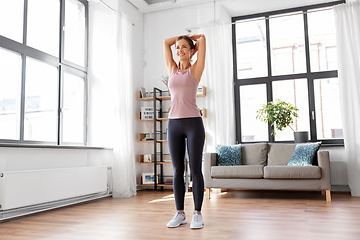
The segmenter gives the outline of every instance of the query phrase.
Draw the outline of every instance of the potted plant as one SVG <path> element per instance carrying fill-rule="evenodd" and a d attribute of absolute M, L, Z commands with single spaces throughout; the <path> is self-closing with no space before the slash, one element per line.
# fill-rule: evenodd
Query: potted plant
<path fill-rule="evenodd" d="M 275 124 L 275 128 L 272 132 L 271 135 L 276 135 L 275 129 L 281 131 L 286 127 L 290 127 L 294 132 L 294 140 L 296 143 L 303 142 L 308 142 L 308 131 L 302 132 L 297 132 L 290 126 L 298 116 L 297 111 L 298 113 L 299 109 L 291 104 L 280 100 L 276 100 L 276 102 L 271 101 L 263 105 L 262 109 L 257 110 L 257 114 L 256 118 L 264 122 L 270 122 L 273 127 Z"/>
<path fill-rule="evenodd" d="M 168 85 L 169 79 L 169 77 L 167 76 L 164 77 L 163 75 L 161 80 L 160 78 L 160 80 L 166 85 L 167 91 L 170 97 L 170 93 Z"/>

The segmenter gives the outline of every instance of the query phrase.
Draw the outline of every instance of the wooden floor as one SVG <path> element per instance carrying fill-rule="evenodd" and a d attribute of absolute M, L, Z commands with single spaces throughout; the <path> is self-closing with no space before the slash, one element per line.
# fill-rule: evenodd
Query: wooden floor
<path fill-rule="evenodd" d="M 7 240 L 61 240 L 68 240 L 77 239 L 81 240 L 136 239 L 142 240 L 149 239 L 233 239 L 256 240 L 268 239 L 281 240 L 332 239 L 337 240 L 360 239 L 360 198 L 351 197 L 349 193 L 332 193 L 332 202 L 325 202 L 325 196 L 317 192 L 256 191 L 235 191 L 224 193 L 211 193 L 211 199 L 204 199 L 203 211 L 204 228 L 200 230 L 190 230 L 190 224 L 193 208 L 193 203 L 191 194 L 186 198 L 185 207 L 189 223 L 174 229 L 166 228 L 166 224 L 172 217 L 175 210 L 173 196 L 171 191 L 155 192 L 149 191 L 139 191 L 136 196 L 129 198 L 106 198 L 86 203 L 45 212 L 20 218 L 0 224 L 0 240 Z"/>

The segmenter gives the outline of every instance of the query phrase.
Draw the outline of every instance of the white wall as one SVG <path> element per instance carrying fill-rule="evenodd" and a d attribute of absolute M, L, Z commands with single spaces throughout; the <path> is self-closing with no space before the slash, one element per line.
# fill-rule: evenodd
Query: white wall
<path fill-rule="evenodd" d="M 206 3 L 204 4 L 196 5 L 174 9 L 144 14 L 144 64 L 146 65 L 144 68 L 144 85 L 146 89 L 151 89 L 155 86 L 164 89 L 165 85 L 160 80 L 161 76 L 168 76 L 163 55 L 163 41 L 165 38 L 187 34 L 186 29 L 189 28 L 207 24 L 214 22 L 214 3 Z"/>
<path fill-rule="evenodd" d="M 330 157 L 330 161 L 339 162 L 345 162 L 345 151 L 344 147 L 338 146 L 340 147 L 321 147 L 320 150 L 322 150 L 329 151 Z"/>
<path fill-rule="evenodd" d="M 290 1 L 278 0 L 254 0 L 250 1 L 246 0 L 226 0 L 224 1 L 219 1 L 219 4 L 223 5 L 225 9 L 229 14 L 229 15 L 233 17 L 253 14 L 265 12 L 292 8 L 318 4 L 324 3 L 331 2 L 326 0 L 294 0 Z"/>

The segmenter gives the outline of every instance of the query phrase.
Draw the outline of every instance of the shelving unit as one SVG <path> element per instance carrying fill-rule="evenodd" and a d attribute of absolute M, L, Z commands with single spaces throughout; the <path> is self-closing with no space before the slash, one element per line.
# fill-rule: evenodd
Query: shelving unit
<path fill-rule="evenodd" d="M 164 91 L 154 87 L 153 92 L 153 96 L 149 97 L 141 97 L 141 92 L 139 90 L 138 99 L 142 101 L 153 101 L 154 116 L 158 116 L 156 114 L 157 108 L 159 111 L 158 117 L 154 117 L 153 119 L 141 119 L 141 113 L 139 112 L 137 120 L 147 122 L 153 121 L 154 127 L 154 136 L 153 140 L 145 140 L 146 133 L 139 133 L 139 142 L 143 142 L 152 143 L 154 148 L 153 151 L 153 162 L 144 162 L 144 155 L 139 155 L 139 160 L 138 158 L 140 164 L 153 164 L 154 168 L 153 169 L 154 176 L 159 176 L 155 177 L 154 184 L 143 184 L 142 180 L 142 176 L 139 177 L 139 186 L 144 187 L 153 187 L 156 192 L 158 188 L 162 189 L 165 187 L 173 187 L 169 184 L 165 184 L 164 177 L 164 171 L 163 166 L 167 165 L 172 163 L 164 160 L 164 155 L 168 155 L 163 152 L 164 147 L 163 144 L 167 143 L 167 139 L 164 139 L 163 134 L 163 122 L 168 120 L 168 118 L 163 117 L 163 101 L 171 100 L 171 96 L 164 96 Z M 203 85 L 200 92 L 199 90 L 196 97 L 206 97 L 206 89 Z M 206 118 L 207 113 L 205 107 L 202 110 L 202 117 Z"/>
<path fill-rule="evenodd" d="M 205 97 L 206 95 L 206 88 L 205 86 L 201 86 L 201 87 L 197 93 L 196 97 Z M 154 96 L 152 97 L 147 97 L 143 98 L 141 95 L 141 91 L 139 91 L 138 94 L 138 99 L 142 101 L 153 101 Z M 165 100 L 170 100 L 171 98 L 171 96 L 157 96 L 158 99 Z M 166 92 L 164 91 L 163 91 L 161 92 Z"/>

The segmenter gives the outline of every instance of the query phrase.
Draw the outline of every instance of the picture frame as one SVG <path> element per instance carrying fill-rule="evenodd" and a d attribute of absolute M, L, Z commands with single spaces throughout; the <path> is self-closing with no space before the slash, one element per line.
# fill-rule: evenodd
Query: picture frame
<path fill-rule="evenodd" d="M 142 96 L 140 97 L 145 98 L 146 96 L 146 91 L 144 87 L 141 87 L 141 94 Z"/>
<path fill-rule="evenodd" d="M 155 179 L 154 177 L 154 173 L 142 173 L 142 184 L 154 184 Z"/>
<path fill-rule="evenodd" d="M 145 154 L 144 157 L 143 161 L 146 162 L 153 162 L 152 154 Z"/>

